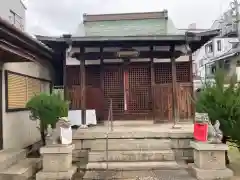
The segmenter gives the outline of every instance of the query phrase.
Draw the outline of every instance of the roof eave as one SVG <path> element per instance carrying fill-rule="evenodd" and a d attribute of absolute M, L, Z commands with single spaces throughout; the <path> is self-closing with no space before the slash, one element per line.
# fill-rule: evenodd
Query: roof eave
<path fill-rule="evenodd" d="M 12 25 L 6 21 L 4 20 L 0 17 L 0 31 L 3 35 L 3 37 L 11 36 L 12 38 L 17 39 L 22 43 L 26 44 L 26 46 L 29 46 L 29 44 L 33 44 L 35 47 L 31 47 L 29 48 L 36 50 L 34 51 L 39 51 L 39 49 L 46 53 L 50 55 L 53 54 L 53 50 L 38 40 L 32 37 L 26 33 L 23 32 Z"/>

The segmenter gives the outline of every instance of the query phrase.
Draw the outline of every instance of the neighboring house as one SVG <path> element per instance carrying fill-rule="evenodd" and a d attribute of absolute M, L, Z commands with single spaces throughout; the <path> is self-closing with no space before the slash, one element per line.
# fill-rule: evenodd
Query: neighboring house
<path fill-rule="evenodd" d="M 59 54 L 65 55 L 66 49 L 66 43 L 70 43 L 67 55 L 60 58 L 64 61 L 63 85 L 65 89 L 65 94 L 71 100 L 70 108 L 73 110 L 82 110 L 82 123 L 85 124 L 87 119 L 84 113 L 86 109 L 95 109 L 98 120 L 104 120 L 108 119 L 109 108 L 112 107 L 114 120 L 126 120 L 135 119 L 154 120 L 154 122 L 170 122 L 177 119 L 182 121 L 186 121 L 193 118 L 194 110 L 192 102 L 188 97 L 193 93 L 191 59 L 183 55 L 189 56 L 189 50 L 194 51 L 211 38 L 217 35 L 219 31 L 201 32 L 196 33 L 183 31 L 180 35 L 168 15 L 167 11 L 161 12 L 93 15 L 84 15 L 84 21 L 80 26 L 77 33 L 73 36 L 55 37 L 49 37 L 39 36 L 38 39 L 47 44 Z M 62 46 L 62 52 L 58 51 Z M 108 103 L 112 100 L 112 106 Z"/>
<path fill-rule="evenodd" d="M 23 30 L 25 29 L 25 14 L 26 8 L 22 1 L 23 0 L 5 0 L 3 4 L 3 1 L 0 6 L 0 17 L 7 21 L 11 24 L 20 29 Z"/>
<path fill-rule="evenodd" d="M 221 30 L 221 34 L 219 34 L 223 37 L 235 37 L 237 36 L 237 32 L 240 27 L 238 21 L 236 14 L 236 7 L 239 8 L 239 4 L 238 6 L 235 5 L 234 7 L 230 8 L 226 11 L 217 19 L 214 22 L 211 27 L 211 29 L 219 29 Z"/>
<path fill-rule="evenodd" d="M 200 77 L 201 81 L 203 81 L 203 82 L 208 79 L 212 79 L 215 72 L 217 68 L 222 68 L 226 71 L 229 76 L 235 73 L 239 73 L 237 69 L 236 68 L 236 62 L 237 56 L 239 51 L 237 47 L 239 41 L 238 38 L 217 37 L 212 39 L 212 40 L 208 42 L 197 51 L 197 55 L 195 60 L 196 72 L 196 76 Z M 196 86 L 195 89 L 200 87 L 200 83 L 196 81 L 195 82 Z"/>
<path fill-rule="evenodd" d="M 53 51 L 45 45 L 33 37 L 28 35 L 1 18 L 0 19 L 0 33 L 2 37 L 0 41 L 0 91 L 0 98 L 2 102 L 0 110 L 0 149 L 20 148 L 24 148 L 31 145 L 40 140 L 39 130 L 37 128 L 37 122 L 31 121 L 29 118 L 29 112 L 25 108 L 26 103 L 35 93 L 44 92 L 50 92 L 54 77 L 54 71 L 53 67 L 60 69 L 53 60 Z"/>

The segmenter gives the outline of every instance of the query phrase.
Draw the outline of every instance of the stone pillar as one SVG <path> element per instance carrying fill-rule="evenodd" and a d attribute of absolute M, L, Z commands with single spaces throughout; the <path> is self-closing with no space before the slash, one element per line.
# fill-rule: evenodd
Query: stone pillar
<path fill-rule="evenodd" d="M 196 142 L 192 141 L 191 142 L 190 144 L 194 151 L 194 164 L 191 164 L 191 170 L 198 180 L 205 180 L 226 179 L 230 179 L 233 175 L 233 174 L 232 170 L 228 169 L 225 164 L 225 151 L 228 150 L 228 145 L 224 144 L 212 144 L 200 142 Z"/>
<path fill-rule="evenodd" d="M 68 180 L 72 179 L 72 178 L 75 173 L 77 169 L 76 167 L 72 166 L 72 152 L 74 148 L 74 145 L 65 145 L 58 144 L 54 145 L 51 145 L 43 147 L 39 150 L 42 156 L 42 162 L 43 166 L 42 171 L 36 174 L 36 180 Z"/>

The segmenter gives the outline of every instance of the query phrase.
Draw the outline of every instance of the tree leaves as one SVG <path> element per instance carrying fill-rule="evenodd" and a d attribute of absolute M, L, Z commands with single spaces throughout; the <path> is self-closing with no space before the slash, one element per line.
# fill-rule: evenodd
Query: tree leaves
<path fill-rule="evenodd" d="M 56 123 L 60 117 L 67 117 L 68 115 L 68 104 L 66 101 L 62 100 L 59 94 L 52 94 L 50 95 L 45 93 L 41 93 L 41 94 L 35 96 L 30 99 L 26 105 L 26 107 L 30 110 L 31 114 L 31 116 L 30 114 L 32 120 L 40 120 L 42 124 L 46 129 L 49 124 L 55 126 Z"/>
<path fill-rule="evenodd" d="M 223 132 L 224 136 L 227 136 L 231 138 L 231 141 L 234 141 L 240 148 L 240 90 L 240 86 L 237 82 L 236 76 L 234 75 L 228 78 L 228 82 L 226 82 L 226 73 L 222 70 L 218 70 L 215 74 L 214 83 L 210 82 L 205 82 L 204 86 L 200 93 L 198 98 L 195 102 L 196 104 L 196 108 L 197 112 L 208 113 L 210 119 L 212 123 L 215 123 L 215 120 L 219 120 L 221 124 L 220 128 Z"/>

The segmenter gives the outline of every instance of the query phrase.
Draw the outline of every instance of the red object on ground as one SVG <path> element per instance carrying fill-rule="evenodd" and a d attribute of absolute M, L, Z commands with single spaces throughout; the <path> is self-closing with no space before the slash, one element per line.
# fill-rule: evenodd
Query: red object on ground
<path fill-rule="evenodd" d="M 206 123 L 195 123 L 194 126 L 194 139 L 198 141 L 205 142 L 207 141 L 208 129 L 208 124 Z"/>

